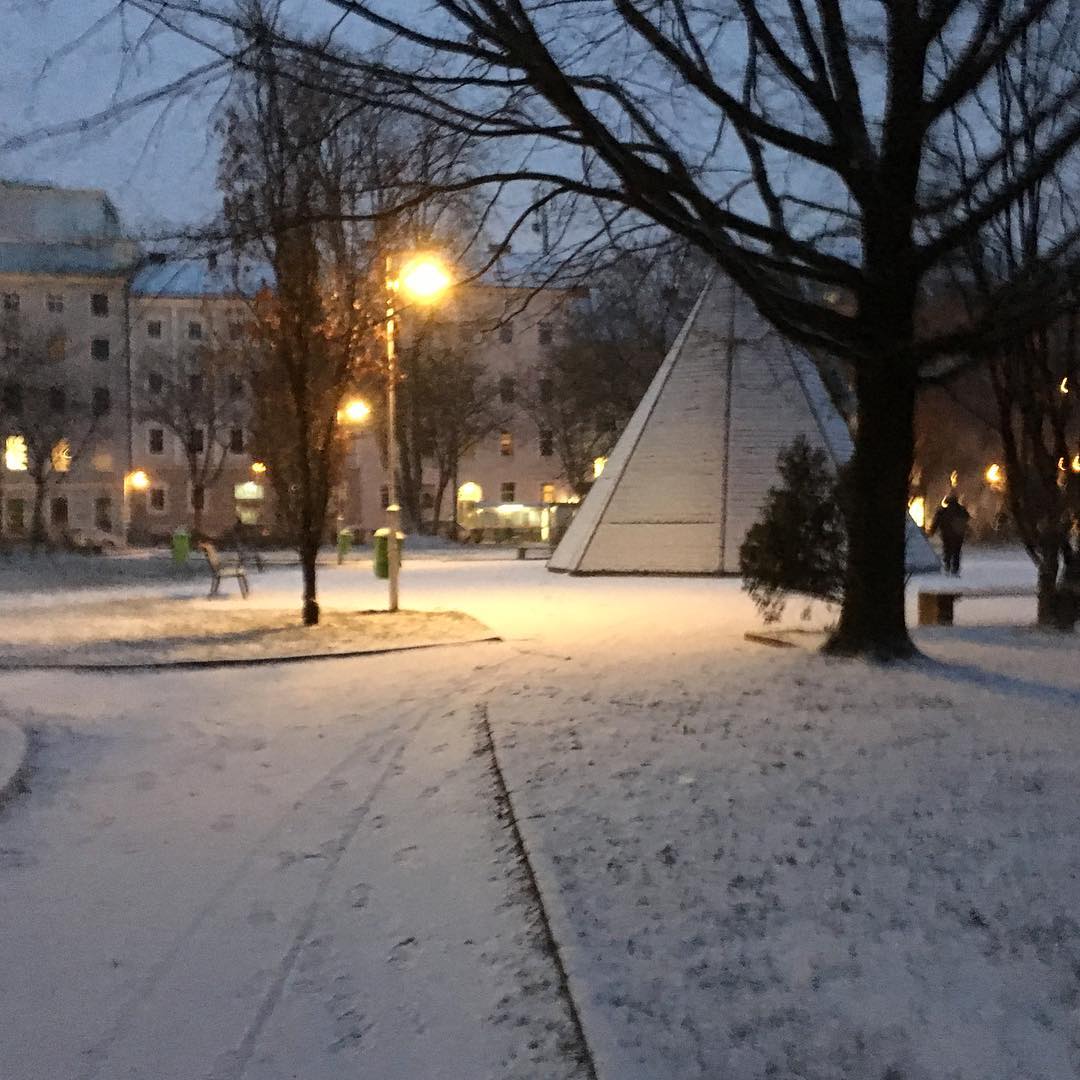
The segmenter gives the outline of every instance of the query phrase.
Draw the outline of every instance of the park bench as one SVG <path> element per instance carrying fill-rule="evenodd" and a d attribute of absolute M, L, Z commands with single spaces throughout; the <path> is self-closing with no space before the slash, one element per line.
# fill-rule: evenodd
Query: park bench
<path fill-rule="evenodd" d="M 224 563 L 213 544 L 208 542 L 202 542 L 199 546 L 206 558 L 211 577 L 211 586 L 209 596 L 213 597 L 219 594 L 222 578 L 233 577 L 237 579 L 241 595 L 245 600 L 250 592 L 244 565 L 238 560 L 233 563 Z"/>
<path fill-rule="evenodd" d="M 956 601 L 963 599 L 979 599 L 1021 597 L 1035 597 L 1036 593 L 1034 587 L 1016 586 L 948 588 L 921 590 L 918 595 L 918 625 L 923 626 L 941 625 L 950 626 L 954 624 L 954 609 Z"/>

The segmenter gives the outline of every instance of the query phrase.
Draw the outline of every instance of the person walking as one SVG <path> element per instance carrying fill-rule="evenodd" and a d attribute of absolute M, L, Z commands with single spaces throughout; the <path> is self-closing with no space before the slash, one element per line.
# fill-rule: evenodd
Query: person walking
<path fill-rule="evenodd" d="M 945 573 L 958 576 L 960 572 L 961 553 L 970 520 L 970 514 L 955 495 L 950 494 L 944 499 L 933 520 L 930 531 L 930 536 L 940 532 L 943 549 Z"/>

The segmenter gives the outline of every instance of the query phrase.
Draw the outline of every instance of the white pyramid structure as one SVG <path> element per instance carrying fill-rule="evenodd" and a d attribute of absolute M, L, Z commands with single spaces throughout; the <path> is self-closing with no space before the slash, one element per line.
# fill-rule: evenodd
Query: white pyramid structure
<path fill-rule="evenodd" d="M 759 517 L 768 489 L 778 481 L 777 454 L 799 434 L 825 451 L 837 467 L 848 460 L 853 450 L 849 428 L 832 401 L 812 357 L 773 330 L 734 282 L 718 273 L 704 289 L 641 402 L 548 563 L 549 570 L 581 574 L 737 574 L 739 549 L 749 528 Z M 907 563 L 909 572 L 939 569 L 939 561 L 922 532 L 909 521 Z"/>

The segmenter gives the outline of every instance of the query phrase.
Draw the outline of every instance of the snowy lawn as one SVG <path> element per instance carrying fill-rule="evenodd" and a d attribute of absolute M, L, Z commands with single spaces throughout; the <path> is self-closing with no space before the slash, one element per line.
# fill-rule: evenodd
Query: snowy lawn
<path fill-rule="evenodd" d="M 491 636 L 491 632 L 472 617 L 457 612 L 377 611 L 362 612 L 328 611 L 314 628 L 301 625 L 296 607 L 285 609 L 250 607 L 241 599 L 225 597 L 212 601 L 163 597 L 85 602 L 77 605 L 30 607 L 19 619 L 7 621 L 0 631 L 0 667 L 63 664 L 96 665 L 266 659 L 342 653 L 476 640 Z"/>
<path fill-rule="evenodd" d="M 554 1078 L 573 1073 L 559 1047 L 566 1027 L 507 868 L 475 744 L 475 711 L 486 707 L 517 812 L 551 911 L 603 1080 L 1066 1080 L 1080 1072 L 1080 643 L 1029 630 L 1035 600 L 969 601 L 957 608 L 958 625 L 917 634 L 930 660 L 887 669 L 747 644 L 742 635 L 759 623 L 733 580 L 565 578 L 536 563 L 415 561 L 405 563 L 402 601 L 414 610 L 467 612 L 507 642 L 287 668 L 123 676 L 29 673 L 0 675 L 0 704 L 42 731 L 34 789 L 0 815 L 0 921 L 6 929 L 0 984 L 4 1079 L 138 1077 L 231 1080 Z M 386 589 L 365 567 L 320 575 L 326 613 L 379 607 Z M 287 610 L 298 597 L 298 575 L 283 568 L 257 579 L 252 609 Z M 969 560 L 963 581 L 1032 580 L 1026 560 L 1003 554 Z"/>

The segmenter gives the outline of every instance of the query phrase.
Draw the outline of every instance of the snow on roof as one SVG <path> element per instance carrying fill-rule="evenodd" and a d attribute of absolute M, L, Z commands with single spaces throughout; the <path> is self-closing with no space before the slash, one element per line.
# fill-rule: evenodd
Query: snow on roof
<path fill-rule="evenodd" d="M 206 258 L 164 258 L 154 257 L 140 268 L 133 279 L 131 289 L 133 295 L 184 298 L 253 296 L 262 288 L 273 283 L 273 269 L 266 264 L 246 261 L 238 264 L 230 260 L 213 261 Z"/>

